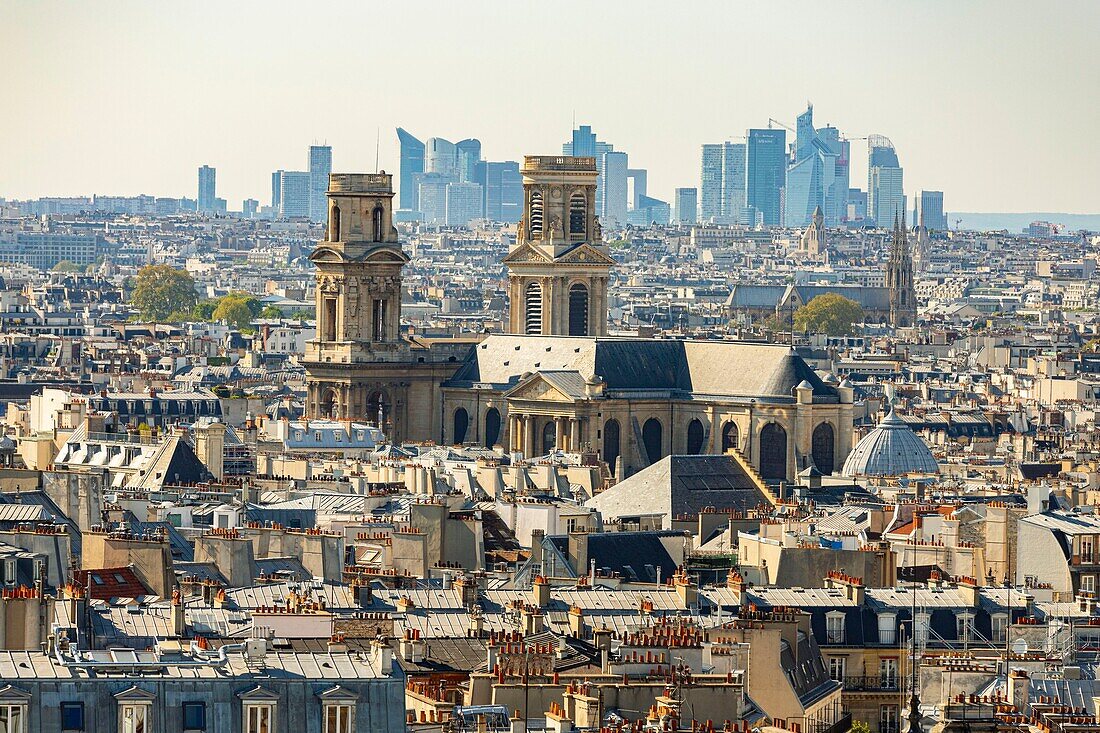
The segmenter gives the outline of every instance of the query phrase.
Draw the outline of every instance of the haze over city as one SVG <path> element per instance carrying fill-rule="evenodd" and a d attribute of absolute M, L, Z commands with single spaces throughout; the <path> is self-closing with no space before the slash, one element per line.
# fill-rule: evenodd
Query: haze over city
<path fill-rule="evenodd" d="M 587 124 L 650 171 L 650 191 L 669 200 L 675 187 L 698 185 L 700 144 L 737 138 L 775 118 L 789 125 L 811 100 L 819 124 L 832 123 L 851 139 L 881 133 L 894 141 L 906 171 L 906 189 L 945 189 L 951 210 L 1097 212 L 1100 142 L 1093 129 L 1100 107 L 1100 58 L 1092 50 L 1092 35 L 1100 24 L 1100 4 L 1085 1 L 1057 3 L 1057 12 L 1041 12 L 1026 2 L 740 3 L 577 3 L 573 2 L 355 3 L 10 3 L 0 10 L 0 64 L 9 71 L 0 155 L 0 196 L 23 198 L 51 195 L 194 195 L 194 168 L 205 163 L 217 166 L 219 194 L 231 201 L 266 195 L 269 171 L 299 165 L 304 145 L 322 141 L 334 147 L 335 171 L 374 170 L 376 134 L 380 132 L 379 167 L 397 170 L 395 127 L 455 139 L 479 137 L 488 157 L 501 160 L 557 151 L 574 123 Z M 862 142 L 853 141 L 852 181 L 866 177 Z"/>

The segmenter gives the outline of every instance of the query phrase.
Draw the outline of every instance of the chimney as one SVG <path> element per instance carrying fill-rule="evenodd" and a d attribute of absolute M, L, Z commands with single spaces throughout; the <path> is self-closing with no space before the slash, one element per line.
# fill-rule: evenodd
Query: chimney
<path fill-rule="evenodd" d="M 1026 714 L 1028 705 L 1030 681 L 1027 672 L 1021 669 L 1013 669 L 1008 673 L 1007 695 L 1009 704 L 1015 707 L 1021 713 Z"/>
<path fill-rule="evenodd" d="M 470 608 L 478 604 L 478 589 L 475 579 L 466 575 L 462 575 L 458 579 L 454 581 L 454 587 L 460 591 L 461 601 L 465 608 Z"/>
<path fill-rule="evenodd" d="M 171 622 L 173 635 L 180 638 L 184 637 L 186 633 L 186 613 L 182 598 L 182 594 L 178 586 L 173 592 L 171 610 Z"/>
<path fill-rule="evenodd" d="M 540 608 L 545 608 L 549 605 L 550 599 L 550 585 L 548 581 L 545 577 L 539 575 L 534 578 L 533 585 L 533 591 L 535 604 Z"/>
<path fill-rule="evenodd" d="M 419 629 L 406 629 L 405 633 L 399 644 L 401 657 L 405 661 L 413 663 L 420 663 L 424 660 L 426 649 L 426 643 L 421 639 L 421 635 Z"/>
<path fill-rule="evenodd" d="M 957 579 L 957 588 L 967 606 L 974 608 L 978 608 L 980 604 L 980 595 L 977 579 L 967 576 L 962 576 Z"/>
<path fill-rule="evenodd" d="M 195 449 L 199 459 L 204 463 L 209 471 L 219 481 L 224 478 L 224 453 L 226 429 L 226 424 L 219 422 L 213 422 L 209 424 L 195 429 Z"/>
<path fill-rule="evenodd" d="M 471 638 L 481 638 L 484 633 L 484 616 L 480 609 L 476 607 L 469 613 L 469 630 Z"/>
<path fill-rule="evenodd" d="M 540 633 L 544 630 L 544 617 L 540 608 L 532 606 L 526 605 L 521 610 L 521 618 L 523 625 L 523 631 L 524 635 L 532 635 Z"/>
<path fill-rule="evenodd" d="M 571 635 L 578 639 L 584 639 L 586 635 L 585 632 L 585 626 L 582 608 L 576 606 L 572 606 L 568 614 L 569 627 Z"/>
<path fill-rule="evenodd" d="M 744 601 L 744 595 L 747 585 L 742 575 L 736 570 L 732 569 L 727 573 L 726 586 L 731 591 L 739 605 L 743 605 Z"/>
<path fill-rule="evenodd" d="M 392 674 L 392 648 L 381 639 L 375 639 L 372 644 L 371 650 L 372 654 L 372 660 L 377 667 L 381 676 L 388 676 Z"/>
<path fill-rule="evenodd" d="M 589 565 L 588 548 L 588 535 L 587 530 L 582 528 L 568 533 L 567 555 L 568 559 L 574 570 L 578 575 L 582 574 L 587 570 Z"/>
<path fill-rule="evenodd" d="M 673 577 L 673 581 L 682 606 L 686 609 L 698 605 L 698 588 L 691 580 L 683 567 L 679 567 Z"/>

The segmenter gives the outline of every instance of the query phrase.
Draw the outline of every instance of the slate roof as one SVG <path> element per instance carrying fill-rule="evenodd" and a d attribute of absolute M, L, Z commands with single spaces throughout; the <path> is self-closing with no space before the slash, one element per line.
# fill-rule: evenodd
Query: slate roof
<path fill-rule="evenodd" d="M 629 581 L 656 583 L 659 577 L 666 580 L 675 573 L 678 567 L 661 540 L 665 538 L 682 539 L 683 533 L 679 531 L 663 531 L 659 532 L 618 532 L 594 533 L 587 535 L 589 561 L 594 561 L 598 571 L 616 573 Z M 546 537 L 563 558 L 567 558 L 568 537 L 563 535 Z M 572 568 L 578 575 L 587 573 L 589 568 Z"/>
<path fill-rule="evenodd" d="M 603 380 L 609 396 L 661 392 L 680 399 L 700 395 L 753 399 L 774 402 L 794 402 L 794 388 L 805 380 L 812 386 L 814 397 L 821 402 L 836 402 L 837 394 L 789 346 L 714 340 L 709 341 L 509 335 L 493 334 L 483 340 L 445 386 L 466 387 L 482 383 L 504 391 L 517 385 L 528 374 L 540 373 L 568 393 L 583 394 L 584 380 L 597 376 Z"/>
<path fill-rule="evenodd" d="M 586 506 L 596 508 L 605 520 L 642 514 L 662 514 L 667 517 L 686 514 L 696 514 L 708 507 L 746 511 L 771 502 L 735 457 L 726 455 L 677 455 L 666 457 L 587 501 Z"/>

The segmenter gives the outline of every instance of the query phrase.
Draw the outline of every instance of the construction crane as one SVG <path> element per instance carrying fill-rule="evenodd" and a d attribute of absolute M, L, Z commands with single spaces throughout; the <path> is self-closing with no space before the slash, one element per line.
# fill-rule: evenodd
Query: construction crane
<path fill-rule="evenodd" d="M 773 118 L 769 118 L 768 123 L 769 129 L 773 128 L 772 127 L 773 123 L 793 133 L 797 134 L 795 129 L 788 125 L 780 121 Z"/>

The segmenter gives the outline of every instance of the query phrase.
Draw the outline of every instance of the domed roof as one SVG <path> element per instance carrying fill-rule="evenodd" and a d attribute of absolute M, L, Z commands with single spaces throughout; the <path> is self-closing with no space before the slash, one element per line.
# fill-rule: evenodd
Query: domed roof
<path fill-rule="evenodd" d="M 844 463 L 842 473 L 846 476 L 901 476 L 914 473 L 921 474 L 938 474 L 938 465 L 924 441 L 909 428 L 891 409 L 875 428 L 859 441 Z"/>

